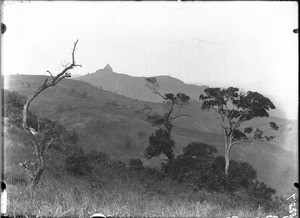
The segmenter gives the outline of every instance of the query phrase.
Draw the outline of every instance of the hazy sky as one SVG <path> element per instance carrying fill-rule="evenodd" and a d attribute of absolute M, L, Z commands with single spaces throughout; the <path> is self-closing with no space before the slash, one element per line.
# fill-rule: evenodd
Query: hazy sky
<path fill-rule="evenodd" d="M 195 83 L 212 86 L 236 86 L 249 90 L 258 91 L 271 97 L 277 105 L 284 108 L 288 118 L 296 119 L 298 108 L 298 34 L 293 33 L 293 29 L 298 27 L 297 2 L 71 2 L 42 2 L 26 1 L 22 3 L 14 2 L 5 2 L 3 9 L 3 21 L 7 26 L 7 30 L 2 39 L 2 74 L 46 74 L 46 70 L 50 70 L 54 75 L 62 69 L 62 64 L 71 61 L 71 50 L 75 41 L 79 38 L 78 47 L 75 54 L 77 63 L 84 66 L 73 71 L 74 74 L 84 74 L 94 72 L 109 63 L 115 72 L 137 76 L 169 75 L 180 79 L 188 83 Z"/>

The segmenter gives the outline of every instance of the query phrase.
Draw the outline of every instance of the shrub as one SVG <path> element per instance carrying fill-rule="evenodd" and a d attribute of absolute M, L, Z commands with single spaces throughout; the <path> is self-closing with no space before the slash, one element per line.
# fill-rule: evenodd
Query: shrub
<path fill-rule="evenodd" d="M 110 165 L 116 168 L 121 169 L 125 169 L 126 167 L 126 163 L 123 162 L 119 160 L 112 160 L 111 162 L 110 160 Z"/>
<path fill-rule="evenodd" d="M 144 169 L 143 163 L 141 159 L 139 158 L 135 159 L 130 159 L 129 164 L 129 168 L 132 170 L 138 170 L 136 171 L 143 169 Z"/>
<path fill-rule="evenodd" d="M 84 176 L 88 174 L 92 171 L 93 167 L 89 164 L 88 158 L 89 157 L 85 155 L 83 149 L 79 148 L 81 149 L 77 149 L 73 154 L 66 158 L 65 164 L 66 170 L 69 173 L 75 176 Z"/>
<path fill-rule="evenodd" d="M 225 162 L 225 158 L 222 156 L 218 156 L 213 162 L 208 170 L 198 177 L 197 186 L 200 188 L 205 188 L 210 191 L 220 192 L 224 192 L 233 193 L 241 189 L 247 189 L 252 182 L 257 176 L 256 171 L 249 163 L 243 162 L 234 161 L 232 160 L 230 161 L 231 167 L 228 172 L 228 176 L 224 174 Z"/>
<path fill-rule="evenodd" d="M 255 205 L 253 206 L 264 205 L 268 209 L 270 205 L 268 203 L 272 201 L 272 195 L 276 193 L 277 192 L 273 189 L 267 186 L 264 182 L 260 182 L 256 180 L 252 182 L 252 183 L 248 188 L 246 191 L 250 199 L 250 201 Z"/>
<path fill-rule="evenodd" d="M 87 155 L 88 158 L 91 163 L 95 163 L 97 164 L 104 163 L 108 163 L 110 159 L 109 160 L 109 156 L 105 153 L 100 151 L 95 150 L 91 150 L 93 151 L 90 151 Z"/>
<path fill-rule="evenodd" d="M 210 168 L 211 165 L 214 160 L 214 154 L 217 153 L 217 149 L 212 146 L 202 142 L 192 142 L 187 145 L 187 147 L 183 148 L 183 153 L 174 159 L 172 169 L 172 177 L 179 182 L 184 182 L 186 181 L 193 182 L 195 181 Z"/>
<path fill-rule="evenodd" d="M 15 91 L 11 92 L 7 90 L 3 90 L 4 98 L 4 102 L 5 104 L 1 106 L 4 107 L 4 115 L 5 117 L 9 116 L 12 112 L 15 113 L 16 110 L 22 110 L 25 103 L 27 99 L 28 98 L 24 95 L 20 94 L 19 93 Z M 12 109 L 13 111 L 11 111 Z"/>
<path fill-rule="evenodd" d="M 254 208 L 260 205 L 268 209 L 268 205 L 272 202 L 272 197 L 276 192 L 275 190 L 267 186 L 265 183 L 257 181 L 257 172 L 249 163 L 230 160 L 230 168 L 226 176 L 224 172 L 225 164 L 225 158 L 222 156 L 218 156 L 214 161 L 211 166 L 198 177 L 195 185 L 199 188 L 204 188 L 211 192 L 217 192 L 226 193 L 230 195 L 236 199 L 241 199 L 236 203 L 241 204 L 246 204 Z"/>
<path fill-rule="evenodd" d="M 187 147 L 183 148 L 183 154 L 179 156 L 186 157 L 191 157 L 199 159 L 197 160 L 202 160 L 204 161 L 212 159 L 214 159 L 214 154 L 218 152 L 216 148 L 213 146 L 203 142 L 192 142 L 188 144 Z"/>

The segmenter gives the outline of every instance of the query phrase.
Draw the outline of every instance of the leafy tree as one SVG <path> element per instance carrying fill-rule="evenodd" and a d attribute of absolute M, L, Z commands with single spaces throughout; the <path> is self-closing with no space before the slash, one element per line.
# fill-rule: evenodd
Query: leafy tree
<path fill-rule="evenodd" d="M 41 86 L 34 92 L 32 96 L 28 98 L 24 106 L 22 114 L 22 126 L 25 131 L 31 139 L 34 150 L 34 160 L 33 167 L 29 166 L 26 162 L 20 164 L 26 171 L 29 177 L 30 181 L 32 187 L 35 187 L 39 182 L 44 171 L 46 167 L 45 159 L 45 155 L 48 149 L 57 138 L 57 133 L 55 130 L 55 126 L 58 120 L 53 122 L 47 122 L 40 123 L 40 121 L 35 129 L 28 121 L 29 116 L 30 106 L 33 100 L 45 90 L 51 87 L 56 85 L 63 79 L 71 76 L 69 71 L 76 67 L 81 66 L 75 63 L 74 55 L 78 40 L 74 44 L 72 52 L 72 64 L 67 64 L 63 70 L 54 77 L 51 72 L 47 71 L 51 76 L 51 82 L 48 77 Z"/>
<path fill-rule="evenodd" d="M 157 131 L 149 137 L 150 145 L 146 148 L 145 155 L 148 158 L 156 157 L 163 153 L 165 155 L 168 157 L 170 165 L 171 165 L 174 155 L 175 142 L 171 138 L 171 133 L 173 126 L 171 121 L 182 116 L 188 116 L 188 114 L 182 114 L 181 111 L 182 107 L 187 105 L 189 103 L 190 97 L 183 93 L 177 93 L 176 95 L 171 93 L 167 93 L 163 95 L 159 90 L 159 85 L 155 77 L 146 78 L 146 86 L 155 94 L 159 95 L 168 106 L 167 111 L 162 114 L 154 113 L 148 114 L 147 120 L 154 126 L 160 127 Z"/>
<path fill-rule="evenodd" d="M 259 93 L 249 91 L 246 93 L 240 92 L 238 88 L 230 87 L 226 89 L 216 88 L 208 88 L 204 90 L 205 94 L 201 94 L 199 98 L 202 103 L 201 110 L 208 110 L 213 112 L 219 124 L 222 129 L 225 143 L 225 158 L 226 162 L 225 167 L 225 174 L 228 175 L 229 161 L 229 153 L 233 145 L 243 142 L 263 141 L 264 140 L 268 141 L 274 138 L 274 136 L 264 136 L 263 131 L 258 128 L 255 131 L 250 125 L 242 129 L 242 124 L 247 124 L 248 121 L 258 117 L 269 117 L 268 111 L 275 108 L 272 102 L 266 97 Z"/>

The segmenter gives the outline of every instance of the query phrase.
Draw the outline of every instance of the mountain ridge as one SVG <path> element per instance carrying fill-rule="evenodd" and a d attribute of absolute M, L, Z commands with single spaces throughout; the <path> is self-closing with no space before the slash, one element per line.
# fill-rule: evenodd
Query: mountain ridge
<path fill-rule="evenodd" d="M 74 78 L 77 80 L 88 82 L 93 85 L 99 88 L 117 93 L 118 94 L 135 99 L 146 101 L 155 102 L 161 102 L 161 98 L 153 94 L 145 85 L 145 77 L 137 77 L 119 73 L 114 72 L 110 65 L 108 64 L 102 69 L 97 70 L 93 73 L 86 74 L 86 75 Z M 208 86 L 200 86 L 192 84 L 186 84 L 179 79 L 172 77 L 164 75 L 155 76 L 159 83 L 162 93 L 175 92 L 182 92 L 188 95 L 193 99 L 198 99 L 200 94 L 203 94 L 205 88 L 208 88 Z"/>
<path fill-rule="evenodd" d="M 78 76 L 73 79 L 87 82 L 99 88 L 113 92 L 127 97 L 144 101 L 155 102 L 161 102 L 161 98 L 158 96 L 153 94 L 145 85 L 146 81 L 145 80 L 146 77 L 132 76 L 131 75 L 114 72 L 112 67 L 108 64 L 102 69 L 97 70 L 93 73 L 89 73 L 85 75 Z M 161 93 L 175 93 L 182 92 L 186 94 L 191 97 L 191 99 L 198 101 L 201 94 L 204 94 L 204 90 L 210 86 L 200 84 L 199 82 L 189 82 L 187 83 L 177 78 L 166 75 L 159 75 L 155 76 L 160 86 Z M 276 117 L 289 119 L 286 114 L 282 107 L 283 107 L 274 96 L 261 93 L 265 96 L 271 99 L 275 105 L 277 105 L 275 110 L 270 110 L 270 115 Z M 239 88 L 243 89 L 243 87 L 239 87 Z"/>

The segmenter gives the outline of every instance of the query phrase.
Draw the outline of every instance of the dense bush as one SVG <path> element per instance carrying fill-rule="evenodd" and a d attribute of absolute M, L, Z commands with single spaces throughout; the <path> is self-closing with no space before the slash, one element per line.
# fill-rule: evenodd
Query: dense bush
<path fill-rule="evenodd" d="M 272 196 L 275 194 L 275 190 L 269 187 L 265 183 L 257 181 L 257 172 L 249 163 L 231 160 L 228 175 L 225 175 L 224 171 L 225 167 L 225 158 L 222 156 L 214 156 L 218 151 L 212 146 L 202 142 L 193 142 L 183 149 L 183 153 L 174 158 L 170 175 L 172 178 L 179 182 L 189 184 L 193 186 L 195 190 L 205 189 L 210 192 L 224 193 L 232 197 L 232 201 L 236 201 L 236 205 L 248 205 L 253 208 L 258 207 L 258 205 L 264 206 L 267 209 L 272 207 L 270 206 L 273 202 Z M 169 166 L 167 162 L 162 165 L 162 171 L 166 171 Z"/>
<path fill-rule="evenodd" d="M 246 191 L 249 197 L 249 200 L 255 205 L 253 206 L 263 205 L 267 207 L 267 209 L 270 205 L 268 204 L 272 201 L 272 197 L 276 192 L 275 190 L 267 186 L 264 182 L 260 182 L 256 180 L 249 185 L 249 186 Z"/>
<path fill-rule="evenodd" d="M 129 164 L 129 168 L 133 170 L 139 170 L 144 169 L 143 163 L 141 159 L 139 158 L 135 159 L 130 159 Z"/>
<path fill-rule="evenodd" d="M 14 91 L 12 92 L 5 90 L 2 89 L 2 112 L 4 116 L 8 118 L 8 122 L 13 124 L 20 128 L 22 127 L 22 114 L 23 108 L 26 102 L 27 98 L 26 96 Z M 33 113 L 30 111 L 28 111 L 28 125 L 36 129 L 37 127 L 37 116 Z"/>
<path fill-rule="evenodd" d="M 72 175 L 77 176 L 83 176 L 87 175 L 91 172 L 93 168 L 89 163 L 89 159 L 87 155 L 86 156 L 82 148 L 75 150 L 74 153 L 67 157 L 65 161 L 65 165 L 66 171 Z"/>
<path fill-rule="evenodd" d="M 123 169 L 122 170 L 126 168 L 126 163 L 123 162 L 119 160 L 112 160 L 108 163 L 115 168 L 119 169 Z"/>
<path fill-rule="evenodd" d="M 183 148 L 183 153 L 175 158 L 172 165 L 172 169 L 171 176 L 175 179 L 180 182 L 194 182 L 198 179 L 200 175 L 204 174 L 209 168 L 214 160 L 214 154 L 217 153 L 217 149 L 212 146 L 202 142 L 192 142 L 187 145 L 187 147 Z M 168 167 L 167 164 L 162 164 L 162 169 L 165 173 Z"/>
<path fill-rule="evenodd" d="M 257 177 L 256 170 L 248 163 L 244 162 L 240 162 L 232 160 L 230 162 L 231 166 L 228 172 L 228 175 L 225 175 L 224 171 L 225 167 L 225 159 L 223 156 L 219 156 L 212 162 L 211 166 L 207 172 L 198 178 L 197 185 L 199 187 L 203 187 L 210 191 L 223 192 L 227 192 L 232 193 L 239 190 L 244 188 L 247 189 Z"/>
<path fill-rule="evenodd" d="M 2 107 L 4 107 L 4 116 L 6 117 L 10 115 L 11 113 L 15 113 L 15 110 L 22 110 L 27 98 L 25 95 L 22 95 L 15 91 L 11 92 L 7 90 L 2 90 L 3 95 L 2 102 L 6 104 L 2 104 Z"/>
<path fill-rule="evenodd" d="M 257 181 L 257 172 L 250 164 L 246 162 L 242 162 L 231 160 L 228 175 L 225 175 L 224 171 L 225 165 L 225 158 L 222 156 L 218 156 L 214 161 L 207 171 L 199 175 L 195 184 L 197 188 L 203 188 L 211 192 L 215 192 L 226 193 L 237 199 L 237 195 L 241 196 L 238 204 L 246 204 L 254 208 L 258 207 L 259 205 L 268 208 L 271 203 L 272 205 L 272 197 L 276 192 L 275 190 L 269 187 L 265 183 Z"/>
<path fill-rule="evenodd" d="M 209 160 L 214 158 L 214 154 L 215 154 L 218 152 L 216 148 L 213 146 L 203 142 L 192 142 L 188 144 L 187 147 L 183 148 L 183 154 L 179 156 L 184 157 L 191 157 L 196 158 L 200 161 L 204 161 Z"/>

